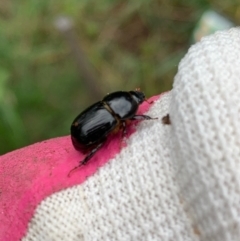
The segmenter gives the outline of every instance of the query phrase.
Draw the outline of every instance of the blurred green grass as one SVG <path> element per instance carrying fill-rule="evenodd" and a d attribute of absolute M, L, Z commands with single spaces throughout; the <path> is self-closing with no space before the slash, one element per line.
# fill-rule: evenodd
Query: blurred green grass
<path fill-rule="evenodd" d="M 97 77 L 99 91 L 101 95 L 117 90 L 130 90 L 139 87 L 145 92 L 147 96 L 155 95 L 170 89 L 180 60 L 184 55 L 190 45 L 191 35 L 199 18 L 206 9 L 211 8 L 227 16 L 236 24 L 240 24 L 240 9 L 238 1 L 233 0 L 228 1 L 220 0 L 211 1 L 193 0 L 182 1 L 178 0 L 169 1 L 163 0 L 136 1 L 104 0 L 100 1 L 84 0 L 79 1 L 75 0 L 64 1 L 48 0 L 35 1 L 31 0 L 19 1 L 2 0 L 0 4 L 0 154 L 42 140 L 58 136 L 69 134 L 69 127 L 74 117 L 95 100 L 96 96 L 84 85 L 84 81 L 77 64 L 71 53 L 69 44 L 65 41 L 62 35 L 54 26 L 55 19 L 60 15 L 67 15 L 73 20 L 78 42 L 92 66 Z"/>

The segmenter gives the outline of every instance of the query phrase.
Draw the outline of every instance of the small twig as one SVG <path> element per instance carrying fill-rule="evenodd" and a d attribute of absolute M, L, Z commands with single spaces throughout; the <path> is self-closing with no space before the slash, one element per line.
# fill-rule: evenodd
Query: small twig
<path fill-rule="evenodd" d="M 84 85 L 95 100 L 99 100 L 101 99 L 103 95 L 99 86 L 101 86 L 99 79 L 94 69 L 88 61 L 80 45 L 79 44 L 77 35 L 74 29 L 73 23 L 70 18 L 66 17 L 58 17 L 55 21 L 55 25 L 58 30 L 62 33 L 71 49 L 73 55 L 75 59 L 79 73 L 83 78 Z"/>
<path fill-rule="evenodd" d="M 165 115 L 167 116 L 162 117 L 162 123 L 166 125 L 170 125 L 171 124 L 171 120 L 169 114 Z"/>

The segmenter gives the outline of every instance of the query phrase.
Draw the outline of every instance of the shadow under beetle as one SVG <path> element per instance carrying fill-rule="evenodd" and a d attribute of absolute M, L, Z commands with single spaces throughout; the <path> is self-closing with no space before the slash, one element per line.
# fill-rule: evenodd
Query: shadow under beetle
<path fill-rule="evenodd" d="M 121 130 L 122 132 L 122 138 L 126 133 L 126 121 L 138 120 L 142 120 L 157 119 L 146 115 L 136 115 L 139 105 L 145 101 L 147 101 L 145 97 L 144 93 L 137 89 L 138 90 L 128 92 L 124 91 L 119 91 L 111 93 L 105 96 L 102 101 L 97 102 L 89 107 L 77 116 L 74 120 L 71 126 L 71 137 L 72 143 L 76 150 L 80 151 L 87 156 L 73 169 L 69 172 L 68 176 L 76 169 L 83 165 L 85 165 L 89 160 L 102 146 L 106 140 L 108 135 L 113 132 Z"/>

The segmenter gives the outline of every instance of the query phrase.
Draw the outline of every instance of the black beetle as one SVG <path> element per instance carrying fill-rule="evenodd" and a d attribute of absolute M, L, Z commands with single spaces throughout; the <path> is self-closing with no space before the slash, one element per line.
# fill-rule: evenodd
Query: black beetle
<path fill-rule="evenodd" d="M 76 150 L 80 151 L 85 154 L 87 154 L 86 156 L 69 174 L 74 170 L 81 166 L 86 164 L 93 155 L 101 148 L 105 141 L 107 137 L 110 133 L 122 130 L 122 136 L 126 135 L 126 121 L 131 120 L 141 120 L 158 119 L 145 115 L 136 115 L 139 105 L 145 101 L 147 101 L 145 97 L 144 93 L 138 89 L 134 91 L 119 91 L 111 93 L 105 96 L 102 101 L 97 102 L 89 107 L 77 116 L 74 120 L 71 126 L 71 135 L 72 143 Z"/>

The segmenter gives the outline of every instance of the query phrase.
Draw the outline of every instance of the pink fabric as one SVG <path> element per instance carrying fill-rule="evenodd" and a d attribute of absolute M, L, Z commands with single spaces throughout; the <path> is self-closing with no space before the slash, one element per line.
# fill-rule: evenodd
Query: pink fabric
<path fill-rule="evenodd" d="M 87 165 L 80 168 L 69 177 L 67 176 L 70 170 L 74 168 L 83 159 L 84 155 L 73 148 L 71 141 L 70 136 L 61 137 L 37 143 L 33 145 L 11 152 L 0 157 L 0 241 L 15 241 L 20 239 L 26 234 L 28 223 L 31 219 L 38 204 L 49 195 L 75 185 L 80 184 L 89 176 L 94 174 L 98 168 L 106 163 L 120 151 L 120 133 L 108 137 L 107 141 L 104 145 L 90 161 Z M 139 108 L 138 114 L 146 112 L 151 105 L 145 102 Z M 127 127 L 127 135 L 129 136 L 135 131 L 134 124 Z M 148 101 L 156 100 L 160 97 L 156 95 Z"/>

